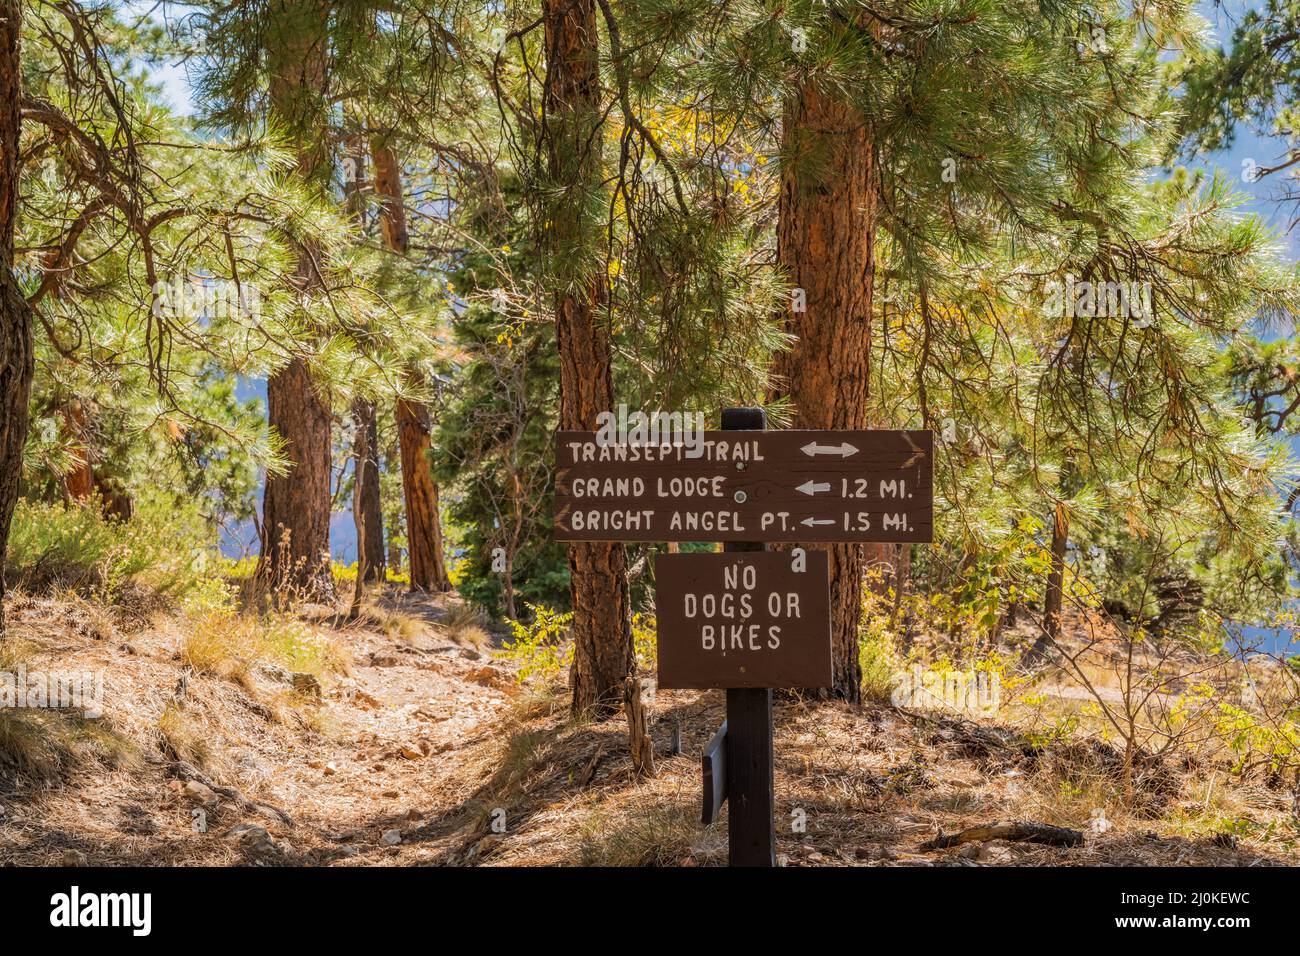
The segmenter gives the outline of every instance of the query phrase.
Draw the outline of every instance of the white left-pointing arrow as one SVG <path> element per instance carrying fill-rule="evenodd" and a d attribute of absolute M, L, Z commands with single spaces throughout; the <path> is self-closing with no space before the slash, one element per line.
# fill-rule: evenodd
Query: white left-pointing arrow
<path fill-rule="evenodd" d="M 857 453 L 859 449 L 847 442 L 836 445 L 820 445 L 815 442 L 811 442 L 800 448 L 807 456 L 814 457 L 821 455 L 837 455 L 843 458 L 851 456 Z"/>
<path fill-rule="evenodd" d="M 812 496 L 819 492 L 823 492 L 830 491 L 831 486 L 829 482 L 816 482 L 809 480 L 797 487 L 797 489 L 807 495 Z"/>
<path fill-rule="evenodd" d="M 834 519 L 820 519 L 809 517 L 802 520 L 801 522 L 804 526 L 811 527 L 819 525 L 831 525 L 835 523 Z"/>

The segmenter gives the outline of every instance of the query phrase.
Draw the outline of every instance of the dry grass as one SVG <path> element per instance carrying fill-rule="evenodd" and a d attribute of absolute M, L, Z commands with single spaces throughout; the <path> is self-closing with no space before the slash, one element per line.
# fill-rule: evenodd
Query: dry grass
<path fill-rule="evenodd" d="M 410 645 L 418 644 L 426 633 L 427 627 L 424 621 L 417 617 L 397 611 L 383 609 L 372 606 L 367 609 L 375 618 L 375 622 L 381 633 L 393 640 Z"/>
<path fill-rule="evenodd" d="M 700 830 L 698 807 L 683 803 L 673 803 L 627 806 L 617 813 L 595 811 L 584 821 L 576 861 L 585 866 L 640 867 L 676 866 L 691 855 Z"/>
<path fill-rule="evenodd" d="M 334 637 L 289 614 L 273 614 L 260 616 L 219 611 L 197 619 L 190 626 L 181 650 L 182 659 L 195 672 L 213 675 L 234 681 L 250 689 L 254 686 L 252 671 L 258 664 L 272 664 L 293 672 L 310 674 L 318 678 L 347 672 L 350 664 L 350 654 Z"/>
<path fill-rule="evenodd" d="M 74 770 L 93 767 L 112 768 L 135 766 L 141 757 L 139 748 L 104 722 L 85 718 L 73 713 L 48 710 L 0 710 L 0 764 L 7 765 L 17 774 L 47 783 L 60 779 Z"/>
<path fill-rule="evenodd" d="M 491 644 L 491 636 L 486 627 L 486 621 L 481 611 L 466 602 L 451 606 L 441 623 L 449 639 L 462 646 L 480 650 Z"/>
<path fill-rule="evenodd" d="M 392 639 L 409 641 L 418 640 L 424 629 L 424 622 L 414 616 L 397 609 L 385 607 L 367 598 L 354 613 L 350 611 L 345 619 L 347 626 L 354 628 L 363 628 L 377 631 Z"/>
<path fill-rule="evenodd" d="M 15 709 L 0 707 L 0 764 L 16 775 L 47 783 L 60 779 L 77 768 L 93 766 L 107 768 L 133 765 L 139 760 L 140 752 L 107 721 L 88 719 L 75 711 L 35 708 Z M 0 642 L 0 673 L 13 674 L 23 667 L 35 673 L 45 666 L 37 656 L 37 648 L 27 640 L 10 638 Z"/>
<path fill-rule="evenodd" d="M 157 729 L 164 746 L 175 758 L 206 769 L 212 769 L 215 763 L 214 734 L 207 722 L 192 712 L 173 702 L 168 702 L 158 720 Z"/>

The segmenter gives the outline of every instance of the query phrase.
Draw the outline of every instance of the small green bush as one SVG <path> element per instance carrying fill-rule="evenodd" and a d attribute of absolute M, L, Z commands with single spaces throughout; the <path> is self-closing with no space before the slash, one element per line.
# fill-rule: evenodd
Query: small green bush
<path fill-rule="evenodd" d="M 508 621 L 514 639 L 505 642 L 498 656 L 518 663 L 517 679 L 521 684 L 533 676 L 547 681 L 555 680 L 572 663 L 573 645 L 568 639 L 569 629 L 573 616 L 571 612 L 561 613 L 543 605 L 526 604 L 534 619 L 529 625 L 513 619 Z"/>
<path fill-rule="evenodd" d="M 67 589 L 113 602 L 131 585 L 189 604 L 221 605 L 228 598 L 221 578 L 213 531 L 195 509 L 139 500 L 134 516 L 126 521 L 105 517 L 95 506 L 21 500 L 15 509 L 9 541 L 6 574 L 9 583 L 31 592 Z"/>

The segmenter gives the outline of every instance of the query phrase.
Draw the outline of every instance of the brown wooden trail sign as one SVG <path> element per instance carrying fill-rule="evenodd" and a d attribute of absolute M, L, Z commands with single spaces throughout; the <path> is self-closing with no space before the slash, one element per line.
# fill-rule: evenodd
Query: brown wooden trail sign
<path fill-rule="evenodd" d="M 828 553 L 797 548 L 789 552 L 751 552 L 675 554 L 659 555 L 655 561 L 655 608 L 658 648 L 658 687 L 667 689 L 750 688 L 815 688 L 831 686 L 832 676 Z"/>
<path fill-rule="evenodd" d="M 928 431 L 767 431 L 762 408 L 724 409 L 721 432 L 696 433 L 697 441 L 674 444 L 601 444 L 593 432 L 558 432 L 556 438 L 555 538 L 568 541 L 726 541 L 724 553 L 659 558 L 657 589 L 661 686 L 725 687 L 727 719 L 702 756 L 704 823 L 712 822 L 727 801 L 730 863 L 734 866 L 775 866 L 772 687 L 823 686 L 830 681 L 829 622 L 807 630 L 811 663 L 797 655 L 747 656 L 737 650 L 729 662 L 707 658 L 701 626 L 676 590 L 703 582 L 712 583 L 728 566 L 776 569 L 772 558 L 789 566 L 793 553 L 768 553 L 764 542 L 929 542 L 932 534 L 932 434 Z M 815 565 L 826 582 L 826 553 L 807 552 L 809 572 Z M 693 571 L 676 558 L 708 558 Z M 785 591 L 805 600 L 806 580 Z M 763 684 L 746 684 L 756 666 Z M 668 651 L 667 683 L 662 683 L 664 651 Z M 748 655 L 759 654 L 744 631 Z M 754 590 L 769 594 L 781 588 L 761 588 L 756 581 Z M 697 580 L 676 581 L 677 574 L 694 575 Z"/>
<path fill-rule="evenodd" d="M 645 541 L 928 542 L 932 531 L 932 433 L 928 431 L 725 431 L 697 433 L 698 441 L 656 444 L 601 444 L 595 432 L 558 432 L 556 438 L 556 539 L 561 540 Z"/>

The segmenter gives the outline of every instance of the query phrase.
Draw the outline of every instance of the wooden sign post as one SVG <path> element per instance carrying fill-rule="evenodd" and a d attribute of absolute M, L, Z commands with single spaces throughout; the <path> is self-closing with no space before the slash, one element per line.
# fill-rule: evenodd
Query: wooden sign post
<path fill-rule="evenodd" d="M 767 431 L 762 408 L 733 408 L 722 412 L 722 430 L 638 443 L 603 443 L 591 432 L 556 433 L 556 539 L 570 541 L 724 541 L 724 553 L 660 555 L 655 564 L 660 688 L 725 688 L 726 720 L 703 754 L 703 822 L 715 820 L 724 800 L 729 802 L 728 831 L 731 866 L 775 866 L 772 688 L 829 687 L 832 677 L 828 554 L 822 551 L 769 552 L 767 542 L 925 542 L 932 539 L 932 434 L 928 431 Z"/>

